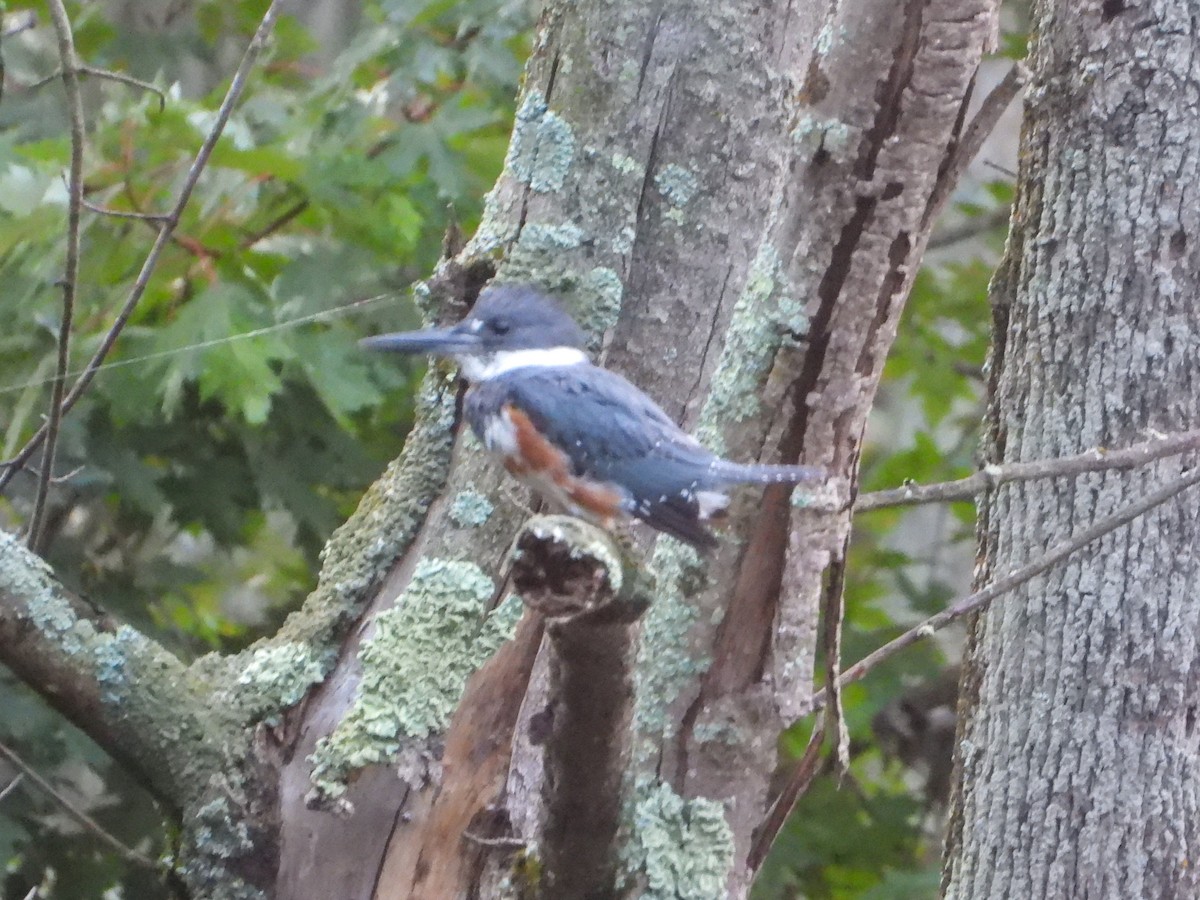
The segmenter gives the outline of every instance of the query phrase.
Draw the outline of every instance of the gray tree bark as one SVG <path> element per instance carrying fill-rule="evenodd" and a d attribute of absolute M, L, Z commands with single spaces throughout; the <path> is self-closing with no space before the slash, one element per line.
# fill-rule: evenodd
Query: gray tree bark
<path fill-rule="evenodd" d="M 1038 2 L 1018 195 L 1006 260 L 993 285 L 996 318 L 987 452 L 995 462 L 1064 456 L 1089 447 L 1122 447 L 1151 432 L 1185 429 L 1200 421 L 1200 114 L 1200 42 L 1195 9 L 1184 3 Z M 974 622 L 964 676 L 965 698 L 958 745 L 958 791 L 953 805 L 943 887 L 949 898 L 1177 898 L 1200 896 L 1200 871 L 1195 864 L 1200 816 L 1200 736 L 1197 732 L 1200 534 L 1194 490 L 1119 530 L 992 608 Z M 1084 528 L 1199 461 L 1186 458 L 1159 461 L 1142 469 L 1003 486 L 981 505 L 979 583 L 1017 567 L 1060 538 Z"/>
<path fill-rule="evenodd" d="M 123 729 L 123 758 L 158 760 L 202 746 L 203 756 L 154 782 L 183 817 L 179 875 L 195 897 L 388 898 L 640 896 L 660 900 L 746 896 L 764 845 L 755 835 L 771 804 L 768 788 L 779 732 L 809 710 L 819 605 L 836 614 L 862 429 L 929 229 L 962 163 L 958 140 L 979 59 L 994 30 L 994 0 L 846 0 L 823 8 L 778 0 L 697 5 L 685 0 L 551 0 L 526 75 L 508 158 L 477 235 L 430 279 L 421 295 L 432 318 L 460 316 L 488 278 L 531 281 L 564 298 L 608 364 L 632 378 L 718 451 L 739 458 L 825 465 L 833 479 L 819 495 L 747 492 L 733 508 L 719 549 L 707 560 L 665 539 L 633 567 L 601 537 L 541 522 L 521 532 L 529 504 L 458 430 L 455 380 L 445 366 L 430 370 L 405 450 L 326 549 L 318 589 L 274 637 L 235 657 L 203 659 L 188 670 L 155 664 L 177 707 L 140 706 L 136 661 L 161 657 L 142 637 L 89 620 L 16 545 L 0 567 L 0 657 L 52 648 L 84 699 L 66 709 L 98 707 L 103 728 Z M 510 547 L 519 533 L 541 556 L 510 568 Z M 628 621 L 650 601 L 639 628 Z M 86 631 L 83 645 L 57 650 Z"/>

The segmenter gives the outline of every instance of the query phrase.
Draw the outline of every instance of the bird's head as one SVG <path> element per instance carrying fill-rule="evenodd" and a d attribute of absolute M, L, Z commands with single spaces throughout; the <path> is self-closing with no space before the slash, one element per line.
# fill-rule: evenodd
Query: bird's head
<path fill-rule="evenodd" d="M 529 285 L 503 284 L 484 288 L 468 316 L 451 327 L 380 335 L 359 342 L 365 349 L 450 356 L 458 361 L 465 377 L 472 381 L 485 380 L 514 369 L 535 366 L 562 366 L 588 361 L 584 350 L 585 336 L 573 319 L 551 298 Z"/>

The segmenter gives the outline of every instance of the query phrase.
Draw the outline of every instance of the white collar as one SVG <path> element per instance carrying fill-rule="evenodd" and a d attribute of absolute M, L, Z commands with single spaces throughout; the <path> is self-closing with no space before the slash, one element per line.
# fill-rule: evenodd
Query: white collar
<path fill-rule="evenodd" d="M 560 368 L 589 362 L 585 352 L 575 347 L 559 347 L 536 349 L 507 350 L 481 355 L 464 354 L 456 358 L 462 373 L 468 381 L 476 382 L 489 380 L 517 369 L 526 368 Z"/>

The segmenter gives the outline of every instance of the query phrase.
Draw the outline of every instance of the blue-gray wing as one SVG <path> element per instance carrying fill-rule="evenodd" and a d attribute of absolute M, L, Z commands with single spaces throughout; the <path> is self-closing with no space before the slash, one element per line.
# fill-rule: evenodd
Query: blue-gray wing
<path fill-rule="evenodd" d="M 714 456 L 678 427 L 651 399 L 621 376 L 595 366 L 578 366 L 519 369 L 475 386 L 468 396 L 468 417 L 475 423 L 509 403 L 524 412 L 539 432 L 567 455 L 575 475 L 617 486 L 627 495 L 626 511 L 658 529 L 703 547 L 714 543 L 711 534 L 701 526 L 694 491 L 704 483 Z"/>

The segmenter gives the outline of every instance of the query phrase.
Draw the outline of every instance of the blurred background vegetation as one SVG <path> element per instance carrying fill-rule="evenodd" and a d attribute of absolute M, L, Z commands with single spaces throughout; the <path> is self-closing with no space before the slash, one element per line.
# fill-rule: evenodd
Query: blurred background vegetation
<path fill-rule="evenodd" d="M 413 372 L 357 351 L 354 341 L 369 330 L 410 326 L 419 319 L 405 288 L 431 270 L 452 221 L 469 234 L 503 161 L 523 61 L 538 7 L 528 0 L 321 0 L 283 17 L 140 305 L 95 385 L 64 421 L 45 554 L 67 585 L 188 656 L 241 647 L 272 629 L 313 585 L 321 546 L 400 446 L 411 415 Z M 946 761 L 952 735 L 954 636 L 909 651 L 845 694 L 854 761 L 848 778 L 820 777 L 783 833 L 757 887 L 758 898 L 934 898 Z M 86 200 L 96 207 L 149 214 L 168 210 L 267 0 L 96 0 L 68 4 L 83 62 L 152 82 L 165 96 L 92 76 L 83 84 L 87 120 Z M 909 304 L 871 428 L 863 490 L 956 477 L 973 469 L 989 317 L 985 286 L 1002 244 L 1016 129 L 1010 122 L 983 156 L 1002 168 L 976 167 L 944 224 Z M 0 314 L 9 324 L 0 335 L 0 459 L 8 459 L 40 424 L 53 368 L 65 248 L 66 168 L 70 149 L 53 32 L 40 2 L 0 1 Z M 964 507 L 874 512 L 858 520 L 847 594 L 846 660 L 855 659 L 940 607 L 969 581 L 973 509 Z M 153 873 L 126 863 L 25 779 L 0 796 L 1 897 L 108 898 L 170 897 Z M 99 750 L 0 668 L 0 738 L 115 836 L 152 857 L 168 850 L 171 837 L 151 799 Z M 153 222 L 86 213 L 73 359 L 80 366 L 100 341 L 132 284 L 155 234 Z M 0 501 L 0 526 L 19 530 L 29 513 L 34 478 L 23 473 Z M 1023 52 L 1023 16 L 1009 13 L 1003 57 L 988 63 L 981 90 Z M 785 751 L 798 755 L 808 735 L 802 726 L 785 738 Z M 17 774 L 0 760 L 0 793 Z"/>

